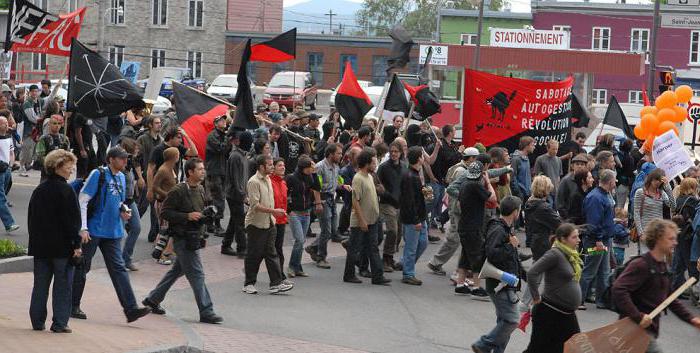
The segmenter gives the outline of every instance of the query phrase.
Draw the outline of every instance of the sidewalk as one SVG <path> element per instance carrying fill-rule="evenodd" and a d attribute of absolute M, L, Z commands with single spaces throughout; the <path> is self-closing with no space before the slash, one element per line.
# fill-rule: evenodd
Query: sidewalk
<path fill-rule="evenodd" d="M 106 269 L 102 268 L 89 272 L 82 308 L 88 316 L 88 320 L 71 319 L 69 325 L 74 331 L 70 334 L 55 334 L 48 330 L 51 323 L 51 305 L 49 300 L 48 306 L 47 330 L 42 332 L 32 331 L 28 314 L 33 278 L 32 273 L 23 273 L 0 275 L 0 350 L 4 352 L 92 352 L 233 352 L 277 352 L 281 351 L 300 352 L 314 351 L 348 353 L 361 351 L 341 347 L 212 325 L 197 323 L 195 318 L 178 318 L 170 316 L 149 315 L 131 324 L 127 324 L 113 288 Z M 243 277 L 243 259 L 220 255 L 218 245 L 212 245 L 201 251 L 208 285 Z M 139 271 L 130 273 L 131 282 L 139 302 L 154 287 L 169 267 L 159 265 L 152 261 L 137 262 Z M 329 243 L 329 257 L 345 256 L 345 251 L 339 244 Z M 190 288 L 187 281 L 183 276 L 173 287 L 171 291 Z M 286 246 L 285 253 L 287 258 L 292 246 Z M 310 262 L 308 255 L 304 254 L 304 262 Z M 265 281 L 266 274 L 262 273 L 258 277 Z M 241 288 L 230 288 L 235 293 Z M 261 272 L 266 271 L 263 264 Z"/>

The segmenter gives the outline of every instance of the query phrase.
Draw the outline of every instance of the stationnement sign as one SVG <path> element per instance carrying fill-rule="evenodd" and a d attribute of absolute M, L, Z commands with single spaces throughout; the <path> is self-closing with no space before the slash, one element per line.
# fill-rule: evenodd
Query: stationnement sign
<path fill-rule="evenodd" d="M 433 47 L 433 51 L 430 64 L 433 65 L 439 65 L 446 66 L 448 63 L 448 46 L 432 45 L 420 45 L 420 49 L 419 64 L 422 65 L 425 63 L 429 47 Z"/>

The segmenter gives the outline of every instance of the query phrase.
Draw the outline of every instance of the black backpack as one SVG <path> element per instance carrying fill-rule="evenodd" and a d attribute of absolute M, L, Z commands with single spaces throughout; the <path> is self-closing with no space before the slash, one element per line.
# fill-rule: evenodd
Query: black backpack
<path fill-rule="evenodd" d="M 105 183 L 105 169 L 102 167 L 98 167 L 99 174 L 97 189 L 95 196 L 88 201 L 87 212 L 87 219 L 89 219 L 93 216 L 97 209 L 97 205 L 104 206 L 104 195 L 103 187 Z M 85 180 L 81 178 L 77 178 L 69 183 L 76 194 L 78 198 L 80 193 L 85 183 Z"/>
<path fill-rule="evenodd" d="M 602 300 L 606 309 L 610 310 L 614 312 L 619 313 L 619 311 L 612 297 L 612 287 L 615 281 L 619 276 L 623 273 L 630 263 L 640 258 L 646 263 L 649 271 L 652 276 L 657 275 L 667 275 L 671 274 L 668 271 L 664 272 L 658 272 L 656 268 L 652 262 L 646 257 L 642 255 L 632 257 L 623 264 L 616 267 L 610 274 L 607 280 L 607 287 L 601 296 L 603 296 Z"/>

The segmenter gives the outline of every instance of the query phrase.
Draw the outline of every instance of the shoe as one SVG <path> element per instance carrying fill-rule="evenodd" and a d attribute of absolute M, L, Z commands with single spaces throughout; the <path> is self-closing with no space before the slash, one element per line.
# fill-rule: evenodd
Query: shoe
<path fill-rule="evenodd" d="M 587 308 L 585 304 L 580 304 L 582 305 L 579 305 L 577 309 L 580 310 L 584 311 L 588 309 Z"/>
<path fill-rule="evenodd" d="M 237 255 L 236 251 L 229 246 L 225 247 L 222 247 L 221 250 L 221 254 L 231 256 L 235 256 Z"/>
<path fill-rule="evenodd" d="M 309 246 L 305 247 L 305 250 L 310 256 L 313 261 L 316 262 L 320 261 L 321 259 L 317 254 L 317 253 L 314 247 L 312 246 Z"/>
<path fill-rule="evenodd" d="M 329 269 L 331 268 L 330 264 L 326 261 L 325 260 L 321 260 L 317 262 L 316 265 L 319 268 L 325 269 Z"/>
<path fill-rule="evenodd" d="M 454 290 L 455 292 L 455 294 L 462 295 L 468 295 L 472 294 L 472 292 L 467 285 L 463 284 L 459 284 L 461 285 L 457 285 Z"/>
<path fill-rule="evenodd" d="M 37 331 L 41 331 L 45 330 L 45 325 L 40 325 L 42 326 L 32 327 L 33 330 Z"/>
<path fill-rule="evenodd" d="M 487 351 L 482 349 L 475 344 L 473 344 L 472 343 L 471 348 L 474 353 L 487 353 Z"/>
<path fill-rule="evenodd" d="M 357 277 L 355 276 L 351 278 L 344 278 L 343 281 L 349 283 L 357 283 L 355 284 L 363 283 L 363 281 Z"/>
<path fill-rule="evenodd" d="M 385 273 L 389 273 L 394 272 L 393 265 L 394 264 L 393 257 L 392 255 L 384 255 L 383 257 L 383 261 L 384 265 L 383 266 L 383 270 Z"/>
<path fill-rule="evenodd" d="M 51 331 L 55 333 L 72 333 L 72 330 L 67 326 L 62 326 L 52 325 L 50 328 Z"/>
<path fill-rule="evenodd" d="M 437 236 L 429 235 L 428 236 L 428 241 L 431 243 L 435 243 L 440 242 L 441 238 Z"/>
<path fill-rule="evenodd" d="M 138 271 L 138 268 L 133 264 L 130 264 L 126 265 L 126 267 L 128 270 L 133 272 Z"/>
<path fill-rule="evenodd" d="M 152 301 L 147 297 L 142 302 L 143 305 L 151 309 L 151 313 L 159 315 L 165 315 L 166 311 L 158 304 Z"/>
<path fill-rule="evenodd" d="M 371 278 L 372 276 L 372 274 L 367 270 L 361 270 L 359 273 L 360 276 L 366 278 Z"/>
<path fill-rule="evenodd" d="M 335 243 L 340 243 L 347 239 L 347 237 L 342 236 L 332 237 L 331 241 Z"/>
<path fill-rule="evenodd" d="M 5 228 L 8 233 L 11 233 L 18 230 L 20 227 L 19 225 L 15 224 Z"/>
<path fill-rule="evenodd" d="M 168 266 L 173 264 L 172 260 L 168 258 L 161 258 L 157 260 L 157 262 L 158 264 Z"/>
<path fill-rule="evenodd" d="M 608 309 L 606 305 L 598 303 L 596 303 L 596 308 L 599 309 Z"/>
<path fill-rule="evenodd" d="M 26 172 L 21 172 L 20 171 L 19 176 L 24 177 L 29 177 L 29 174 Z"/>
<path fill-rule="evenodd" d="M 372 283 L 374 285 L 389 285 L 389 284 L 391 281 L 392 280 L 384 277 L 379 278 L 381 279 L 376 280 L 372 280 L 371 284 Z"/>
<path fill-rule="evenodd" d="M 472 287 L 471 289 L 470 287 L 471 294 L 473 299 L 478 300 L 486 301 L 490 300 L 488 294 L 483 288 L 479 287 Z"/>
<path fill-rule="evenodd" d="M 87 315 L 79 308 L 81 307 L 76 307 L 72 309 L 70 316 L 72 318 L 85 320 L 87 319 Z"/>
<path fill-rule="evenodd" d="M 242 290 L 243 293 L 250 294 L 257 294 L 258 292 L 256 288 L 251 284 L 247 285 L 245 285 Z"/>
<path fill-rule="evenodd" d="M 223 318 L 222 317 L 215 314 L 211 314 L 211 315 L 203 317 L 200 317 L 200 320 L 199 320 L 201 323 L 216 324 L 223 322 Z"/>
<path fill-rule="evenodd" d="M 147 307 L 143 307 L 139 308 L 133 309 L 126 311 L 125 316 L 126 314 L 127 322 L 129 323 L 133 322 L 144 316 L 148 315 L 151 311 L 151 309 Z"/>
<path fill-rule="evenodd" d="M 313 232 L 311 232 L 311 231 L 307 233 L 306 237 L 309 238 L 313 238 L 317 237 L 317 234 Z"/>
<path fill-rule="evenodd" d="M 274 286 L 270 286 L 269 291 L 270 294 L 277 294 L 289 291 L 290 290 L 295 286 L 290 282 L 284 283 L 286 282 L 283 282 L 278 285 Z"/>
<path fill-rule="evenodd" d="M 533 256 L 531 254 L 527 254 L 519 253 L 518 254 L 519 259 L 521 262 L 526 261 L 532 258 Z"/>
<path fill-rule="evenodd" d="M 409 278 L 404 278 L 402 279 L 402 283 L 408 284 L 411 285 L 415 285 L 419 286 L 422 285 L 422 281 L 414 277 L 407 277 Z"/>
<path fill-rule="evenodd" d="M 299 277 L 309 277 L 309 276 L 306 272 L 302 271 L 298 271 L 294 273 L 294 276 Z"/>
<path fill-rule="evenodd" d="M 296 275 L 295 271 L 294 271 L 290 269 L 287 272 L 287 277 L 292 278 L 294 278 Z"/>
<path fill-rule="evenodd" d="M 383 266 L 383 272 L 386 273 L 390 273 L 394 272 L 394 270 L 391 266 L 391 264 L 389 264 L 385 263 Z"/>
<path fill-rule="evenodd" d="M 437 275 L 444 276 L 446 275 L 446 271 L 443 270 L 441 265 L 433 265 L 432 263 L 428 262 L 427 266 L 433 273 Z"/>
<path fill-rule="evenodd" d="M 340 241 L 341 246 L 347 251 L 347 250 L 349 246 L 349 240 L 347 239 Z"/>

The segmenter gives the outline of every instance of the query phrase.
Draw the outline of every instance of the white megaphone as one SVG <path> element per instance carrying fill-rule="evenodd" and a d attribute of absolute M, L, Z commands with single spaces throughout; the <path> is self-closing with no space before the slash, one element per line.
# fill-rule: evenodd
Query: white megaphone
<path fill-rule="evenodd" d="M 517 286 L 519 282 L 519 278 L 515 275 L 501 270 L 492 265 L 488 260 L 485 260 L 480 273 L 478 277 L 481 279 L 490 278 L 496 279 L 500 281 L 499 285 L 495 288 L 495 292 L 498 292 L 502 289 L 507 285 L 513 286 L 513 287 Z"/>

